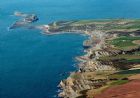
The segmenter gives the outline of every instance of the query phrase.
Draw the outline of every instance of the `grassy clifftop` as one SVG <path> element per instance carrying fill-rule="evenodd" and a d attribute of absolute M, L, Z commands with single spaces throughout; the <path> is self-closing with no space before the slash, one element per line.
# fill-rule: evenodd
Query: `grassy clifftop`
<path fill-rule="evenodd" d="M 138 30 L 140 29 L 140 19 L 105 19 L 103 20 L 87 20 L 71 21 L 60 21 L 49 24 L 51 28 L 52 32 L 54 30 L 59 31 L 66 30 L 64 31 L 75 30 L 88 30 L 86 31 L 100 30 L 108 32 L 113 31 L 131 31 L 129 30 L 133 31 Z"/>

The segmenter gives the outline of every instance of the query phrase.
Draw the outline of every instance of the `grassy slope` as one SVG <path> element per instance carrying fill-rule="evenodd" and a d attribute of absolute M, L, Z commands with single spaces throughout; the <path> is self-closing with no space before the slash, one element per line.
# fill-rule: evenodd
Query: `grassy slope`
<path fill-rule="evenodd" d="M 112 40 L 108 42 L 116 47 L 120 48 L 121 49 L 125 49 L 129 48 L 129 49 L 134 47 L 134 48 L 139 45 L 133 43 L 133 41 L 138 40 L 140 40 L 140 37 L 133 37 L 127 36 L 124 36 L 117 38 L 113 40 Z"/>
<path fill-rule="evenodd" d="M 140 29 L 140 19 L 131 19 L 133 20 L 129 19 L 105 19 L 103 20 L 84 20 L 76 21 L 69 25 L 72 25 L 70 26 L 84 25 L 95 24 L 97 26 L 103 26 L 104 27 L 103 30 L 123 30 L 128 29 L 126 30 L 136 29 Z"/>

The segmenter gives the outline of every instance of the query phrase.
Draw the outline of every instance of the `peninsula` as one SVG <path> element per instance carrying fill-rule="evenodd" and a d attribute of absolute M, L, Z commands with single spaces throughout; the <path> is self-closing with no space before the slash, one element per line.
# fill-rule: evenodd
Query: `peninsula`
<path fill-rule="evenodd" d="M 85 49 L 86 54 L 82 56 L 76 58 L 79 62 L 78 66 L 78 70 L 74 72 L 72 72 L 68 78 L 60 82 L 59 86 L 62 90 L 59 94 L 60 97 L 67 98 L 136 98 L 140 97 L 140 94 L 138 94 L 140 87 L 139 89 L 140 81 L 140 48 L 140 19 L 105 19 L 103 20 L 90 20 L 68 21 L 61 21 L 55 22 L 48 24 L 48 28 L 46 32 L 43 28 L 42 31 L 43 29 L 46 34 L 56 34 L 65 32 L 66 33 L 74 32 L 79 33 L 85 34 L 89 36 L 88 40 L 84 41 L 83 45 Z M 134 88 L 136 89 L 131 89 Z M 117 97 L 112 97 L 115 96 Z"/>

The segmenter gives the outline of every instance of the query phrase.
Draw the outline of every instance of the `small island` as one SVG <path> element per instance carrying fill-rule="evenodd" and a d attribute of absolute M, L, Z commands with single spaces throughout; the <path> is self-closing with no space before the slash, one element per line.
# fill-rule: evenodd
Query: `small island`
<path fill-rule="evenodd" d="M 75 33 L 85 34 L 89 36 L 88 40 L 84 41 L 83 45 L 85 49 L 86 54 L 82 56 L 76 58 L 79 62 L 78 66 L 78 70 L 74 72 L 72 72 L 68 78 L 60 82 L 59 86 L 62 90 L 59 94 L 60 97 L 67 98 L 114 98 L 111 96 L 117 96 L 117 98 L 123 98 L 126 94 L 126 96 L 129 95 L 134 97 L 132 98 L 137 98 L 140 94 L 138 94 L 140 89 L 139 87 L 140 85 L 140 30 L 140 19 L 103 19 L 101 20 L 90 20 L 68 21 L 61 21 L 55 22 L 48 24 L 49 29 L 48 27 L 46 34 L 51 35 L 51 34 L 68 33 L 74 32 Z"/>

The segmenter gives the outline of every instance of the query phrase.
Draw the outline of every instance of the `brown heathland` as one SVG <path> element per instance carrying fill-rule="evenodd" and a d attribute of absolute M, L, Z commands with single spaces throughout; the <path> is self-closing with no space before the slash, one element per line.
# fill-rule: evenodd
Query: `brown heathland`
<path fill-rule="evenodd" d="M 131 81 L 125 84 L 121 85 L 120 85 L 113 87 L 110 88 L 106 90 L 100 94 L 97 95 L 93 98 L 140 98 L 140 75 L 135 75 L 129 78 L 130 80 Z"/>

